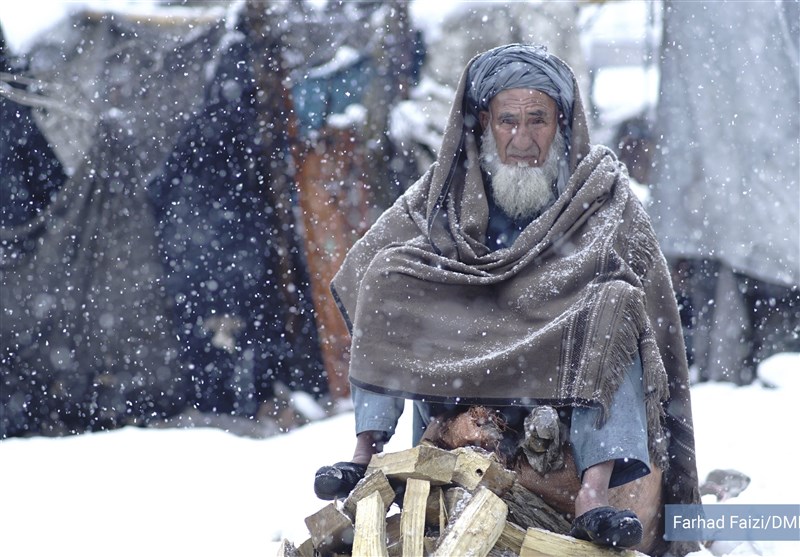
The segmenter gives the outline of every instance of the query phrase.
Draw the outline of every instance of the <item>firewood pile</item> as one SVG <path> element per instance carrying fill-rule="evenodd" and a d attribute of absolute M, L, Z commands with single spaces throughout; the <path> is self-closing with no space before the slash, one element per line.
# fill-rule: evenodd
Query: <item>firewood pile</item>
<path fill-rule="evenodd" d="M 311 537 L 298 546 L 287 540 L 282 543 L 277 557 L 435 557 L 472 556 L 521 557 L 544 556 L 646 557 L 640 552 L 610 550 L 566 536 L 571 524 L 539 497 L 518 483 L 515 473 L 503 467 L 492 453 L 476 447 L 463 447 L 447 450 L 423 444 L 405 451 L 375 455 L 370 463 L 366 475 L 345 500 L 332 502 L 305 520 Z"/>

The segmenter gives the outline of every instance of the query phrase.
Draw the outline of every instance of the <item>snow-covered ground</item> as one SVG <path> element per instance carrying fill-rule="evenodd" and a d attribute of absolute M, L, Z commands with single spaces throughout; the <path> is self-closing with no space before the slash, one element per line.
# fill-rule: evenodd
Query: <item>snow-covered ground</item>
<path fill-rule="evenodd" d="M 326 504 L 313 495 L 313 474 L 319 466 L 350 458 L 353 445 L 353 419 L 349 412 L 264 440 L 237 437 L 216 429 L 141 429 L 135 428 L 63 438 L 10 439 L 0 442 L 0 555 L 11 557 L 189 555 L 196 557 L 228 555 L 275 555 L 282 537 L 299 544 L 309 536 L 303 520 Z M 800 487 L 796 479 L 796 428 L 800 421 L 800 354 L 780 354 L 763 363 L 759 374 L 776 388 L 757 385 L 742 387 L 719 383 L 696 385 L 692 393 L 701 480 L 714 468 L 735 469 L 752 477 L 751 485 L 731 503 L 800 504 Z M 696 557 L 713 555 L 794 557 L 800 554 L 800 542 L 717 542 L 711 551 L 704 550 Z M 410 447 L 410 412 L 406 412 L 387 452 Z"/>

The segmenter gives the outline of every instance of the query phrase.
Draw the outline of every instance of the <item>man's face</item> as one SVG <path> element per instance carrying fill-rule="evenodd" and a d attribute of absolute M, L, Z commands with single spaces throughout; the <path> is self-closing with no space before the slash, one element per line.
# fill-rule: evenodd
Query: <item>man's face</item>
<path fill-rule="evenodd" d="M 558 127 L 558 114 L 556 101 L 546 94 L 534 89 L 519 88 L 503 90 L 491 99 L 488 111 L 482 111 L 479 115 L 481 125 L 484 130 L 489 126 L 497 145 L 497 154 L 503 164 L 540 167 L 544 162 Z"/>

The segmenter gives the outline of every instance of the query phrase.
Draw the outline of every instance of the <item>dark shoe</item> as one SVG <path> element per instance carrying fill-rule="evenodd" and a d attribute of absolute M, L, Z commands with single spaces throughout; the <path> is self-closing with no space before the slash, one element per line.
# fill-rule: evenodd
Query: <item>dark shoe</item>
<path fill-rule="evenodd" d="M 642 541 L 643 527 L 637 516 L 631 510 L 618 510 L 612 507 L 606 506 L 590 510 L 575 519 L 569 535 L 576 538 L 589 541 L 597 545 L 622 549 L 636 546 Z"/>
<path fill-rule="evenodd" d="M 318 498 L 325 500 L 330 500 L 347 497 L 356 485 L 364 476 L 368 465 L 349 462 L 340 462 L 330 466 L 325 466 L 321 468 L 316 472 L 314 482 L 314 491 Z"/>

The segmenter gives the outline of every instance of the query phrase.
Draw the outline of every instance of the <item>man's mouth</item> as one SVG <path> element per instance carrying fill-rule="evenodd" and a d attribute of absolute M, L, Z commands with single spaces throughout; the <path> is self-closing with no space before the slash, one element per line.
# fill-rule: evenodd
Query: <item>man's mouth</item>
<path fill-rule="evenodd" d="M 507 158 L 507 163 L 513 166 L 526 167 L 530 167 L 537 166 L 539 161 L 536 157 L 532 157 L 518 156 L 509 155 Z"/>

